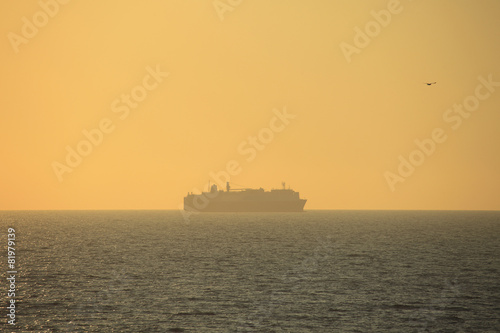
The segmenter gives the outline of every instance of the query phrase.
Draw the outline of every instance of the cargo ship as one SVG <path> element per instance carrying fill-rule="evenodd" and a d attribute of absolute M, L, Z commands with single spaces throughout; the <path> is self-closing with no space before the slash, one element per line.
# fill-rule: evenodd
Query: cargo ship
<path fill-rule="evenodd" d="M 300 198 L 299 193 L 289 188 L 287 189 L 284 182 L 282 183 L 283 189 L 273 189 L 270 191 L 266 191 L 262 188 L 256 189 L 247 188 L 235 189 L 231 189 L 230 183 L 226 183 L 226 190 L 219 190 L 215 184 L 210 187 L 210 192 L 203 192 L 200 194 L 189 193 L 184 199 L 184 210 L 188 211 L 209 212 L 302 212 L 307 200 Z"/>

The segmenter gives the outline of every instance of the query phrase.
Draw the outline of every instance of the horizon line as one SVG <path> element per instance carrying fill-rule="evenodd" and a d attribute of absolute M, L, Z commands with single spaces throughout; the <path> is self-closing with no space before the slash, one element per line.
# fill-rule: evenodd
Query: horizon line
<path fill-rule="evenodd" d="M 315 211 L 487 211 L 496 212 L 500 211 L 500 209 L 370 209 L 372 208 L 364 209 L 353 209 L 331 208 L 319 208 L 315 209 L 311 209 L 305 210 L 302 212 Z M 131 209 L 109 208 L 105 208 L 103 209 L 0 209 L 0 212 L 29 211 L 179 211 L 182 209 L 161 209 L 157 208 L 145 209 Z M 294 213 L 292 212 L 197 212 L 200 213 Z"/>

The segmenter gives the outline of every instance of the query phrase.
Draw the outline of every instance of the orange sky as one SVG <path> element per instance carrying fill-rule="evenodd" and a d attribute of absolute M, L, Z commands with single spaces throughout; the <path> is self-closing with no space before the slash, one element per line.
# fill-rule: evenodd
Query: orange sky
<path fill-rule="evenodd" d="M 283 180 L 309 200 L 305 209 L 500 209 L 500 42 L 500 2 L 496 0 L 284 1 L 199 0 L 135 1 L 128 0 L 97 2 L 59 0 L 24 1 L 0 3 L 1 54 L 0 121 L 0 209 L 177 209 L 186 193 L 200 189 L 231 160 L 239 166 L 230 181 L 250 187 L 277 188 Z M 68 148 L 86 155 L 67 160 Z M 415 139 L 427 144 L 421 153 Z M 93 135 L 93 144 L 84 135 L 85 130 Z M 423 83 L 437 81 L 430 87 Z"/>

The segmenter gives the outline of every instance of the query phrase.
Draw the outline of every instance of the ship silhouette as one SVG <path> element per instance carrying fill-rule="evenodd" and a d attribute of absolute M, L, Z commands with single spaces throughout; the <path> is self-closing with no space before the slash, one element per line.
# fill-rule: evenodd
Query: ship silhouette
<path fill-rule="evenodd" d="M 226 190 L 219 190 L 215 184 L 210 187 L 210 192 L 203 192 L 200 194 L 189 193 L 184 199 L 184 210 L 188 211 L 211 212 L 302 212 L 307 200 L 300 198 L 299 193 L 289 188 L 287 189 L 284 182 L 282 183 L 283 189 L 273 189 L 270 191 L 266 191 L 262 188 L 256 189 L 247 188 L 237 189 L 231 189 L 229 182 L 226 182 Z"/>

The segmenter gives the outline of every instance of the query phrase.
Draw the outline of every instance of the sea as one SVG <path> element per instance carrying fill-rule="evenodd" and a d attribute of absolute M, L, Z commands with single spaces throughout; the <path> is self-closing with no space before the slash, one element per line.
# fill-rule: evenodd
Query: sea
<path fill-rule="evenodd" d="M 500 211 L 370 211 L 314 210 L 298 213 L 207 213 L 184 216 L 176 210 L 128 211 L 0 211 L 0 237 L 2 252 L 0 294 L 2 299 L 0 328 L 2 332 L 495 332 L 500 332 Z M 14 266 L 8 267 L 8 234 L 16 234 L 10 255 L 15 261 Z M 15 324 L 9 324 L 9 305 L 12 298 L 15 302 Z M 8 297 L 11 275 L 15 277 L 15 297 Z"/>

